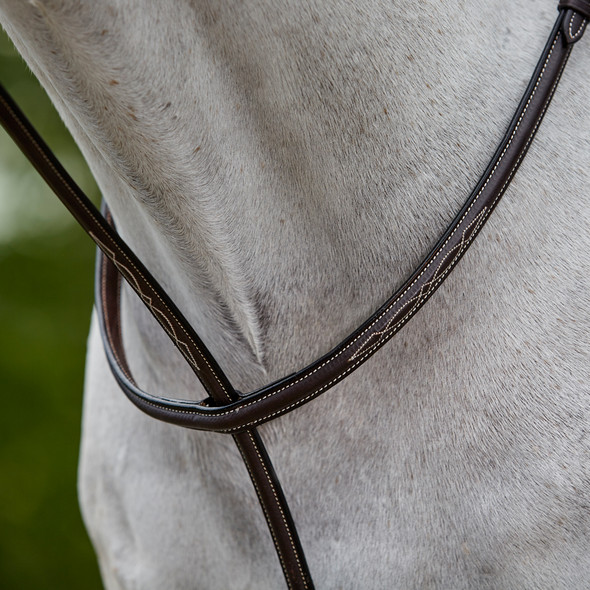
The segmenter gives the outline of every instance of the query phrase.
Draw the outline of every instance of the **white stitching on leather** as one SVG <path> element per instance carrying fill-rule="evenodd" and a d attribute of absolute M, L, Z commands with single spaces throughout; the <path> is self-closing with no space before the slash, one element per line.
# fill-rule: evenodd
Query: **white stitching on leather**
<path fill-rule="evenodd" d="M 553 44 L 538 78 L 537 82 L 517 123 L 509 140 L 496 164 L 470 206 L 464 214 L 455 228 L 441 247 L 438 252 L 418 276 L 407 288 L 367 329 L 365 333 L 398 303 L 442 253 L 446 245 L 458 230 L 470 211 L 475 205 L 495 173 L 511 145 L 516 135 L 526 113 L 541 81 L 554 49 L 556 42 L 561 34 L 557 34 Z"/>
<path fill-rule="evenodd" d="M 404 317 L 413 315 L 415 309 L 420 306 L 421 302 L 429 297 L 437 281 L 440 270 L 443 266 L 446 259 L 452 254 L 453 250 L 457 250 L 456 251 L 449 265 L 455 266 L 455 261 L 458 260 L 467 247 L 471 240 L 466 238 L 467 231 L 473 226 L 471 235 L 477 233 L 479 228 L 487 217 L 486 212 L 488 207 L 483 207 L 480 212 L 463 231 L 461 241 L 445 254 L 431 279 L 422 285 L 418 293 L 413 297 L 404 302 L 404 306 L 415 300 L 415 304 L 405 312 Z M 372 350 L 379 347 L 382 340 L 387 337 L 390 332 L 396 330 L 396 327 L 403 318 L 394 321 L 397 314 L 394 314 L 387 323 L 381 330 L 373 332 L 348 360 L 350 362 L 361 356 L 365 350 Z M 366 347 L 376 335 L 378 340 L 367 348 Z"/>
<path fill-rule="evenodd" d="M 257 424 L 283 414 L 293 409 L 320 394 L 327 389 L 333 384 L 347 375 L 363 362 L 371 354 L 368 353 L 346 371 L 330 382 L 321 388 L 307 396 L 280 410 L 269 415 L 240 426 L 219 430 L 219 432 L 231 433 Z M 539 116 L 530 137 L 525 146 L 523 152 L 513 167 L 502 188 L 490 207 L 488 214 L 489 215 L 511 181 L 535 134 L 554 94 L 563 71 L 567 62 L 567 55 L 561 67 L 544 107 Z M 408 315 L 406 319 L 399 325 L 398 332 L 409 319 Z M 447 275 L 452 269 L 452 267 L 448 267 L 445 272 Z M 444 273 L 440 278 L 439 282 L 444 280 Z M 252 401 L 251 405 L 263 399 Z M 572 48 L 570 47 L 568 51 L 568 57 Z M 224 413 L 226 414 L 237 410 L 232 410 Z"/>
<path fill-rule="evenodd" d="M 275 548 L 285 575 L 285 580 L 290 590 L 292 587 L 289 574 L 287 575 L 288 570 L 273 528 L 270 524 L 272 521 L 268 513 L 259 488 L 257 480 L 252 471 L 248 461 L 244 450 L 239 442 L 235 439 L 239 451 L 242 456 L 243 461 L 250 475 L 250 478 L 253 483 L 261 507 L 263 511 L 268 524 L 269 524 L 268 528 L 271 534 Z M 257 450 L 257 454 L 261 461 L 260 455 Z M 251 433 L 247 433 L 251 436 Z"/>
<path fill-rule="evenodd" d="M 272 491 L 275 502 L 280 512 L 285 529 L 289 538 L 293 553 L 297 562 L 302 581 L 305 589 L 309 588 L 308 587 L 298 553 L 295 547 L 294 541 L 287 523 L 283 508 L 278 499 L 275 486 L 271 479 L 265 464 L 258 449 L 251 432 L 245 433 L 248 435 L 254 447 L 260 463 L 265 473 L 269 485 Z"/>
<path fill-rule="evenodd" d="M 580 16 L 578 12 L 573 12 L 569 23 L 569 34 L 571 39 L 574 40 L 580 35 L 583 30 L 585 25 L 586 25 L 587 19 L 584 17 L 576 33 L 574 34 L 573 35 L 572 30 L 573 22 L 576 16 Z"/>
<path fill-rule="evenodd" d="M 140 285 L 133 273 L 122 263 L 116 258 L 116 254 L 101 241 L 92 231 L 88 233 L 96 243 L 100 246 L 102 250 L 108 253 L 108 257 L 137 293 L 146 306 L 148 306 L 154 315 L 161 318 L 160 324 L 165 331 L 178 347 L 184 349 L 186 353 L 183 355 L 187 360 L 196 370 L 201 371 L 194 358 L 187 344 L 177 336 L 172 323 L 166 314 L 152 304 L 152 298 L 147 295 L 141 290 Z"/>
<path fill-rule="evenodd" d="M 510 139 L 494 168 L 473 202 L 465 213 L 455 229 L 447 239 L 437 254 L 423 270 L 420 274 L 395 301 L 358 336 L 336 355 L 332 357 L 312 371 L 294 382 L 287 385 L 258 399 L 252 401 L 237 408 L 218 413 L 201 412 L 197 407 L 190 410 L 180 410 L 163 407 L 157 403 L 151 402 L 142 397 L 141 401 L 146 404 L 162 410 L 181 414 L 202 416 L 215 418 L 237 412 L 246 407 L 257 404 L 307 379 L 342 354 L 364 335 L 392 309 L 440 255 L 445 246 L 459 227 L 479 198 L 504 157 L 516 134 L 542 79 L 560 35 L 558 32 L 532 92 L 512 134 Z M 237 427 L 220 430 L 222 432 L 234 432 L 267 420 L 273 417 L 284 413 L 326 390 L 334 383 L 348 374 L 369 356 L 369 352 L 336 378 L 316 391 L 286 407 L 272 414 Z M 544 108 L 538 119 L 530 139 L 527 143 L 527 148 L 539 124 L 553 94 L 565 65 L 565 59 L 564 62 Z M 522 157 L 522 155 L 518 160 L 491 208 L 503 193 L 506 186 L 511 179 Z M 68 189 L 92 217 L 95 217 L 78 198 L 66 183 Z M 62 177 L 50 161 L 49 161 L 41 151 L 42 156 L 58 176 Z M 397 325 L 397 331 L 401 328 L 409 318 L 407 314 Z M 452 264 L 439 278 L 436 284 L 440 283 L 452 268 Z M 230 397 L 215 373 L 211 371 L 224 392 Z M 33 139 L 25 128 L 21 125 L 26 134 Z M 195 346 L 201 357 L 206 361 L 199 349 Z M 121 251 L 115 242 L 115 247 Z M 129 261 L 134 268 L 133 262 Z M 186 334 L 191 341 L 190 335 Z M 139 276 L 143 275 L 138 271 Z M 168 309 L 166 305 L 162 302 L 164 306 Z"/>
<path fill-rule="evenodd" d="M 333 359 L 342 354 L 360 338 L 365 334 L 384 316 L 388 313 L 413 286 L 433 263 L 457 230 L 458 230 L 462 222 L 478 200 L 503 159 L 513 140 L 527 111 L 539 85 L 542 79 L 547 66 L 553 53 L 553 50 L 560 36 L 559 32 L 556 37 L 532 92 L 512 134 L 498 161 L 482 187 L 473 202 L 464 214 L 454 231 L 449 236 L 437 254 L 416 278 L 392 304 L 377 318 L 366 329 L 336 356 L 329 359 L 314 371 L 295 382 L 269 395 L 273 395 L 288 388 L 305 379 L 331 362 Z M 506 184 L 492 205 L 490 209 L 491 210 L 499 197 L 503 194 L 503 190 Z M 259 400 L 255 400 L 249 405 L 262 401 L 263 397 Z M 535 131 L 540 122 L 541 116 L 535 127 Z M 545 111 L 546 107 L 542 110 L 542 115 Z M 446 271 L 441 277 L 446 276 Z M 520 163 L 520 157 L 517 163 Z M 512 173 L 509 177 L 511 180 Z"/>

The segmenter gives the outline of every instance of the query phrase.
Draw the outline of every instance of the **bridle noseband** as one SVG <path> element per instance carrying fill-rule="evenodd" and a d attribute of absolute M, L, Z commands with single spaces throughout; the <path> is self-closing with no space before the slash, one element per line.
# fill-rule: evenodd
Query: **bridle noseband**
<path fill-rule="evenodd" d="M 527 88 L 504 137 L 476 187 L 437 244 L 405 283 L 364 323 L 330 352 L 296 373 L 250 393 L 242 394 L 234 388 L 202 341 L 165 292 L 116 232 L 108 214 L 103 217 L 70 177 L 5 91 L 0 86 L 0 120 L 9 133 L 76 219 L 99 247 L 96 287 L 96 298 L 105 349 L 110 367 L 119 385 L 134 404 L 151 416 L 184 427 L 232 434 L 249 472 L 270 530 L 288 587 L 294 590 L 312 590 L 313 584 L 287 503 L 256 427 L 305 404 L 326 391 L 356 369 L 398 332 L 425 303 L 448 276 L 478 234 L 509 185 L 525 155 L 548 107 L 574 44 L 582 37 L 590 16 L 590 0 L 560 0 L 558 18 Z M 119 295 L 122 277 L 130 284 L 180 351 L 208 393 L 208 398 L 199 403 L 155 396 L 141 390 L 133 379 L 126 358 L 121 336 Z"/>

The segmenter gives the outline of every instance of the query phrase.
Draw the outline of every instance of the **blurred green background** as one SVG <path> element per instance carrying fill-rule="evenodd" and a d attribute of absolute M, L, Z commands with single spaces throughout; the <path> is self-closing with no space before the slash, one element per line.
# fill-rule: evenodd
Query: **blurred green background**
<path fill-rule="evenodd" d="M 46 590 L 81 588 L 91 590 L 101 588 L 95 557 L 81 520 L 76 496 L 76 476 L 80 434 L 84 357 L 92 303 L 94 249 L 91 242 L 69 217 L 67 212 L 12 143 L 4 131 L 0 129 L 0 397 L 2 404 L 0 415 L 0 586 L 3 590 L 24 589 Z M 74 178 L 96 202 L 98 191 L 83 160 L 45 94 L 19 57 L 4 33 L 0 31 L 0 79 Z"/>

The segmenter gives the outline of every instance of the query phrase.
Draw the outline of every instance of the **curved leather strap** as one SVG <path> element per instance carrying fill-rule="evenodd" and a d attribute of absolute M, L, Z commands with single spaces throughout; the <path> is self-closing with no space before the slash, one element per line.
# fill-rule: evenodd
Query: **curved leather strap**
<path fill-rule="evenodd" d="M 293 590 L 313 590 L 313 583 L 291 513 L 273 466 L 257 430 L 253 428 L 248 431 L 237 433 L 233 437 L 248 470 L 270 531 L 275 548 L 289 588 Z M 115 366 L 124 373 L 126 382 L 134 384 L 127 363 L 123 346 L 119 313 L 119 304 L 122 275 L 119 268 L 98 250 L 97 255 L 95 290 L 95 298 L 97 309 L 103 328 L 103 342 L 111 368 Z M 233 401 L 228 392 L 221 395 L 214 393 L 216 402 L 221 404 Z M 105 218 L 111 222 L 110 215 L 105 207 Z M 116 314 L 107 313 L 110 307 Z"/>
<path fill-rule="evenodd" d="M 564 11 L 562 27 L 562 32 L 567 43 L 571 44 L 580 39 L 586 29 L 587 23 L 590 18 L 590 0 L 561 0 L 559 4 L 559 8 Z"/>
<path fill-rule="evenodd" d="M 190 428 L 232 433 L 242 431 L 284 414 L 313 399 L 340 381 L 363 363 L 401 329 L 424 304 L 448 276 L 481 229 L 507 188 L 527 151 L 553 95 L 573 45 L 581 36 L 586 21 L 575 10 L 561 11 L 530 82 L 504 137 L 486 170 L 471 195 L 437 244 L 403 286 L 359 328 L 331 351 L 299 372 L 273 383 L 222 406 L 210 399 L 200 403 L 157 397 L 139 389 L 130 376 L 122 348 L 111 335 L 112 327 L 118 324 L 118 303 L 114 299 L 104 302 L 101 308 L 107 352 L 114 375 L 129 398 L 142 410 L 156 418 Z"/>

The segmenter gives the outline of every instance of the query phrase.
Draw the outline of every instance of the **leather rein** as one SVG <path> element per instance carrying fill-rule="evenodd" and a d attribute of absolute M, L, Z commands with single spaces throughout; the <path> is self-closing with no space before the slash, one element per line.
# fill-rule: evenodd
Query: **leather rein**
<path fill-rule="evenodd" d="M 312 590 L 314 586 L 290 511 L 271 462 L 256 427 L 297 408 L 323 393 L 355 370 L 400 330 L 426 302 L 448 276 L 478 234 L 509 185 L 525 155 L 553 96 L 574 44 L 581 38 L 590 19 L 590 0 L 560 0 L 558 17 L 527 88 L 500 144 L 474 190 L 438 242 L 406 282 L 362 325 L 328 353 L 298 372 L 249 393 L 241 393 L 234 388 L 200 338 L 162 288 L 116 232 L 107 209 L 104 217 L 70 177 L 4 89 L 0 85 L 0 122 L 82 227 L 97 244 L 96 305 L 109 366 L 120 387 L 134 404 L 152 417 L 184 427 L 232 434 L 248 470 L 267 522 L 288 587 L 292 590 Z M 165 398 L 142 391 L 132 376 L 127 362 L 120 329 L 120 292 L 122 277 L 127 281 L 180 351 L 206 390 L 208 397 L 200 402 Z"/>

